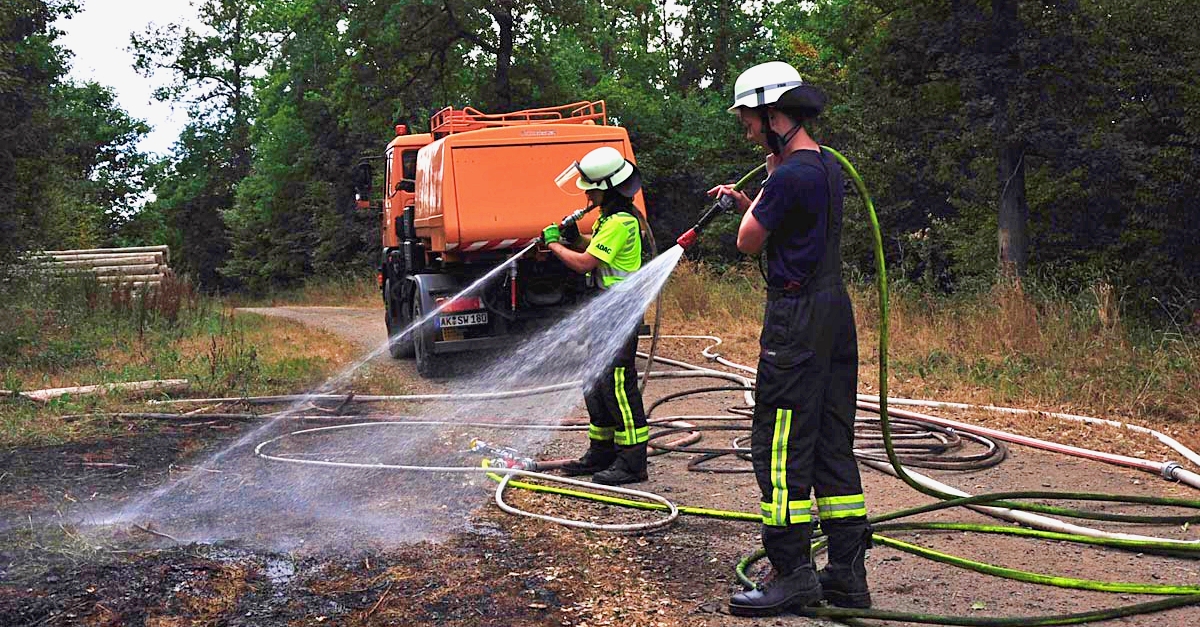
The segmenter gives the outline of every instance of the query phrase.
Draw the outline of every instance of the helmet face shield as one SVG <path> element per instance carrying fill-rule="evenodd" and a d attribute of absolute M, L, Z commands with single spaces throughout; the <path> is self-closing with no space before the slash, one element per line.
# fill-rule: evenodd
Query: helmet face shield
<path fill-rule="evenodd" d="M 585 189 L 579 185 L 581 181 L 582 172 L 579 166 L 579 162 L 575 161 L 560 174 L 555 179 L 556 186 L 565 193 L 573 196 L 583 194 Z"/>
<path fill-rule="evenodd" d="M 627 190 L 635 187 L 640 188 L 640 178 L 633 163 L 629 161 L 615 148 L 604 146 L 591 151 L 581 159 L 572 163 L 555 180 L 556 185 L 567 194 L 576 195 L 589 190 L 604 190 L 615 189 L 628 196 L 636 193 L 636 189 L 631 193 L 625 194 Z"/>

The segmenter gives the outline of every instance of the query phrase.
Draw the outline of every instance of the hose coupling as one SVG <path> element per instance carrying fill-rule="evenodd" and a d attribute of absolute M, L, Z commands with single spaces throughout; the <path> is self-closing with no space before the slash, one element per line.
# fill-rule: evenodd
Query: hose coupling
<path fill-rule="evenodd" d="M 522 459 L 516 459 L 499 457 L 484 460 L 483 465 L 487 468 L 503 472 L 510 469 L 514 470 L 537 471 L 537 464 L 534 460 L 526 458 Z"/>
<path fill-rule="evenodd" d="M 486 467 L 499 469 L 512 468 L 522 470 L 536 470 L 538 463 L 533 459 L 522 455 L 515 449 L 493 445 L 478 439 L 472 439 L 469 452 L 477 452 L 492 456 L 483 463 Z"/>
<path fill-rule="evenodd" d="M 1176 472 L 1182 468 L 1180 464 L 1172 461 L 1173 462 L 1166 462 L 1163 466 L 1161 472 L 1163 477 L 1168 480 L 1177 481 Z"/>
<path fill-rule="evenodd" d="M 563 217 L 563 221 L 561 226 L 567 226 L 574 225 L 574 223 L 579 221 L 584 214 L 588 213 L 588 209 L 576 209 L 575 211 L 571 211 L 570 215 Z"/>

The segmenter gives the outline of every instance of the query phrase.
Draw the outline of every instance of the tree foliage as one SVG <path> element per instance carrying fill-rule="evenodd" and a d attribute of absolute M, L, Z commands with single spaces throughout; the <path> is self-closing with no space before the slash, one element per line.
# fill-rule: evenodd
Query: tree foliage
<path fill-rule="evenodd" d="M 110 245 L 120 241 L 120 230 L 132 215 L 145 188 L 143 179 L 148 160 L 135 145 L 149 130 L 145 123 L 134 119 L 120 109 L 111 90 L 95 83 L 77 84 L 66 78 L 71 55 L 55 43 L 60 33 L 54 21 L 71 14 L 77 9 L 73 2 L 50 0 L 13 0 L 0 6 L 0 266 L 25 250 Z"/>
<path fill-rule="evenodd" d="M 0 64 L 2 200 L 21 209 L 0 228 L 7 243 L 80 224 L 76 239 L 167 242 L 207 287 L 265 289 L 322 274 L 368 271 L 379 251 L 376 217 L 355 209 L 349 182 L 359 158 L 380 154 L 396 123 L 425 131 L 431 113 L 449 104 L 498 111 L 604 98 L 612 119 L 629 130 L 645 180 L 651 224 L 663 246 L 689 225 L 708 203 L 703 190 L 738 177 L 763 159 L 725 110 L 736 74 L 756 62 L 782 58 L 829 92 L 831 105 L 811 131 L 854 161 L 875 196 L 893 276 L 931 291 L 987 288 L 1004 273 L 1081 290 L 1101 280 L 1116 285 L 1138 309 L 1191 315 L 1200 299 L 1195 200 L 1200 194 L 1200 34 L 1180 26 L 1200 19 L 1200 4 L 1183 0 L 1069 0 L 1051 3 L 1022 0 L 822 0 L 818 2 L 682 0 L 535 0 L 527 2 L 464 0 L 203 0 L 194 26 L 164 25 L 133 37 L 138 69 L 168 72 L 156 95 L 186 107 L 191 120 L 169 158 L 148 167 L 129 146 L 145 128 L 120 113 L 103 87 L 62 85 L 64 54 L 54 47 L 53 16 L 71 9 L 65 1 L 13 0 L 0 13 L 6 21 Z M 874 271 L 867 223 L 853 205 L 846 226 L 846 263 L 865 276 Z M 733 219 L 712 228 L 699 253 L 712 260 L 733 261 Z M 134 199 L 147 187 L 158 197 L 131 216 Z M 54 206 L 48 217 L 29 208 Z"/>
<path fill-rule="evenodd" d="M 221 213 L 233 204 L 238 184 L 249 174 L 252 156 L 251 129 L 256 106 L 255 73 L 259 71 L 282 35 L 273 29 L 273 13 L 279 3 L 263 0 L 205 0 L 198 5 L 198 27 L 167 24 L 130 37 L 136 69 L 149 77 L 164 69 L 172 80 L 155 90 L 155 99 L 166 102 L 179 102 L 186 106 L 191 119 L 175 147 L 172 161 L 163 167 L 155 205 L 150 209 L 175 232 L 181 269 L 193 272 L 202 286 L 211 289 L 236 285 L 217 271 L 229 256 L 228 230 Z"/>

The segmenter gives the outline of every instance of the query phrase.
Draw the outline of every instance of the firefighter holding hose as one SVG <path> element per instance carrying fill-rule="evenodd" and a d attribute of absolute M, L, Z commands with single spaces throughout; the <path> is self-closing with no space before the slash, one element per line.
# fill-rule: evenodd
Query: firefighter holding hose
<path fill-rule="evenodd" d="M 602 290 L 612 288 L 641 267 L 643 218 L 632 200 L 641 188 L 641 178 L 636 166 L 613 147 L 602 147 L 593 150 L 567 168 L 555 181 L 567 193 L 586 193 L 590 207 L 599 207 L 601 212 L 590 236 L 581 235 L 574 219 L 564 225 L 552 224 L 543 229 L 543 239 L 550 251 L 573 271 L 588 274 L 595 287 Z M 634 483 L 647 480 L 647 444 L 649 433 L 636 370 L 637 330 L 627 337 L 616 339 L 624 345 L 598 379 L 585 390 L 585 400 L 589 415 L 589 448 L 581 458 L 567 463 L 561 469 L 569 476 L 593 474 L 593 482 L 609 485 Z"/>
<path fill-rule="evenodd" d="M 744 214 L 738 230 L 737 249 L 751 255 L 765 249 L 767 296 L 760 346 L 751 441 L 753 467 L 761 493 L 762 543 L 776 576 L 765 588 L 739 593 L 730 600 L 731 614 L 764 617 L 825 600 L 839 606 L 862 608 L 871 606 L 864 561 L 871 537 L 859 471 L 852 451 L 858 364 L 856 329 L 851 302 L 841 276 L 840 240 L 843 214 L 843 175 L 837 160 L 808 135 L 808 126 L 821 112 L 827 99 L 821 91 L 803 82 L 798 72 L 787 63 L 775 61 L 749 68 L 736 79 L 733 107 L 749 139 L 769 150 L 767 161 L 768 178 L 755 200 L 725 184 L 712 188 L 710 195 L 731 197 Z M 811 557 L 813 494 L 821 526 L 829 542 L 827 567 L 816 573 Z"/>

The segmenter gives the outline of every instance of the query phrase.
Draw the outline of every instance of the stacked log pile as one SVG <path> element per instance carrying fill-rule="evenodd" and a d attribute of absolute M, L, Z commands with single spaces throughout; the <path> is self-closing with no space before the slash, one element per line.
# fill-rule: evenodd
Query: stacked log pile
<path fill-rule="evenodd" d="M 118 284 L 123 287 L 141 288 L 145 286 L 151 288 L 157 287 L 171 270 L 169 266 L 169 249 L 166 245 L 137 247 L 45 251 L 34 258 L 38 265 L 43 269 L 58 273 L 85 272 L 95 274 L 102 283 Z"/>

